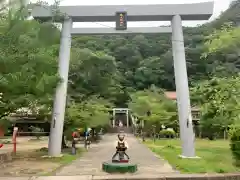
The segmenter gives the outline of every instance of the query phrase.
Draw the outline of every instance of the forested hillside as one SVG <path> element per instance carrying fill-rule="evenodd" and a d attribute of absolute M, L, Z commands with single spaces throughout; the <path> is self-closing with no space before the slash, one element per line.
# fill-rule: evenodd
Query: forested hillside
<path fill-rule="evenodd" d="M 138 90 L 148 88 L 153 84 L 161 88 L 169 90 L 175 90 L 175 89 L 172 54 L 171 47 L 171 35 L 161 34 L 156 35 L 138 35 L 134 36 L 130 35 L 124 36 L 94 36 L 74 37 L 73 42 L 73 48 L 86 48 L 95 53 L 101 52 L 109 56 L 109 58 L 113 57 L 112 61 L 105 62 L 101 61 L 101 63 L 111 65 L 112 68 L 107 67 L 107 69 L 115 71 L 115 86 L 117 82 L 123 87 Z M 226 22 L 232 21 L 235 24 L 240 23 L 239 16 L 240 5 L 237 3 L 233 5 L 216 20 L 212 22 L 199 27 L 189 28 L 184 28 L 184 32 L 189 81 L 192 83 L 201 80 L 207 79 L 214 74 L 218 73 L 224 76 L 231 76 L 231 74 L 239 71 L 239 57 L 237 57 L 222 53 L 211 58 L 205 59 L 201 57 L 205 49 L 204 42 L 207 36 L 213 32 L 214 28 L 220 28 Z M 92 83 L 88 83 L 88 86 L 93 86 L 96 82 L 101 83 L 97 78 L 96 80 L 97 75 L 93 75 Z M 96 93 L 102 92 L 94 86 L 91 90 Z M 116 68 L 117 72 L 112 69 Z M 82 80 L 78 83 L 83 83 Z"/>
<path fill-rule="evenodd" d="M 151 98 L 155 93 L 161 94 L 163 90 L 175 90 L 172 51 L 171 36 L 164 34 L 155 35 L 97 36 L 81 36 L 73 37 L 72 44 L 67 105 L 66 124 L 70 126 L 83 125 L 96 126 L 107 122 L 108 108 L 129 106 L 139 108 L 144 115 L 151 108 L 153 122 L 168 124 L 174 123 L 174 127 L 177 128 L 176 105 L 171 103 L 161 104 L 155 101 L 158 97 L 150 99 L 142 90 L 151 88 Z M 55 88 L 58 81 L 57 64 L 59 52 L 60 34 L 59 30 L 49 22 L 41 23 L 34 20 L 30 21 L 23 20 L 26 16 L 25 11 L 11 10 L 6 13 L 2 11 L 0 22 L 0 93 L 0 117 L 5 117 L 22 107 L 27 107 L 32 109 L 34 113 L 45 116 L 51 112 Z M 233 89 L 238 93 L 238 76 L 240 65 L 239 43 L 240 39 L 239 28 L 235 28 L 240 23 L 240 1 L 238 0 L 216 20 L 198 27 L 190 28 L 184 28 L 184 33 L 189 82 L 192 88 L 192 103 L 203 108 L 202 114 L 205 120 L 214 119 L 218 129 L 224 128 L 233 123 L 232 115 L 224 112 L 233 112 L 232 107 L 237 108 L 238 95 L 229 91 L 226 99 L 226 90 Z M 230 103 L 232 106 L 223 106 L 227 109 L 222 108 L 222 103 Z M 138 100 L 141 95 L 145 98 L 140 98 L 142 105 Z M 231 119 L 228 123 L 223 119 Z"/>

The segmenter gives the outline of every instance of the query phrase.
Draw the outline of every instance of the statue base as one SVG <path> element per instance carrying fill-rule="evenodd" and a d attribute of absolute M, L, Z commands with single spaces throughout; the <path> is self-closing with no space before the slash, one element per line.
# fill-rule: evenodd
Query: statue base
<path fill-rule="evenodd" d="M 137 164 L 126 163 L 114 162 L 103 162 L 102 165 L 102 170 L 108 173 L 135 173 L 137 170 Z"/>

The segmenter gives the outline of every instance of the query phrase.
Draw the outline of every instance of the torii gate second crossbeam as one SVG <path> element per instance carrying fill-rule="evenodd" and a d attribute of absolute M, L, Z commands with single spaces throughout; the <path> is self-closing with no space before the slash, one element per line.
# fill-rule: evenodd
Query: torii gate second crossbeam
<path fill-rule="evenodd" d="M 170 27 L 130 27 L 126 30 L 121 31 L 113 28 L 108 27 L 110 28 L 72 28 L 71 34 L 74 35 L 104 35 L 102 34 L 112 35 L 123 34 L 121 35 L 128 34 L 151 34 L 168 33 L 172 33 L 172 28 Z"/>
<path fill-rule="evenodd" d="M 182 20 L 208 20 L 213 13 L 213 8 L 214 2 L 204 2 L 206 3 L 182 4 L 171 4 L 139 5 L 111 5 L 89 6 L 62 6 L 58 7 L 61 14 L 66 15 L 60 19 L 63 25 L 62 27 L 59 60 L 59 74 L 62 79 L 56 90 L 56 94 L 54 104 L 53 114 L 49 144 L 49 156 L 58 156 L 61 152 L 61 145 L 66 101 L 68 77 L 71 42 L 71 34 L 105 34 L 122 34 L 131 32 L 129 31 L 118 31 L 108 29 L 105 33 L 101 29 L 89 30 L 89 33 L 85 32 L 83 33 L 83 29 L 72 29 L 72 22 L 112 22 L 116 21 L 115 12 L 123 11 L 127 12 L 127 21 L 171 21 L 172 41 L 172 45 L 174 65 L 175 78 L 177 97 L 179 123 L 180 125 L 180 136 L 182 143 L 182 157 L 192 158 L 195 157 L 194 138 L 194 134 L 192 124 L 191 108 L 190 104 L 187 72 L 186 63 L 184 43 L 182 24 Z M 54 15 L 53 11 L 57 11 L 51 6 L 33 6 L 32 11 L 32 15 L 35 19 L 39 19 L 43 21 L 51 19 Z M 150 33 L 157 29 L 153 29 L 146 32 L 146 28 L 143 33 Z M 135 29 L 135 33 L 141 33 L 141 29 Z M 161 33 L 160 28 L 158 33 Z"/>

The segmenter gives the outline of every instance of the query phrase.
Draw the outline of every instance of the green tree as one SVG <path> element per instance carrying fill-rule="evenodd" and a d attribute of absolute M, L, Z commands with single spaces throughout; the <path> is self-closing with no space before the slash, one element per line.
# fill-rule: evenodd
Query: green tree
<path fill-rule="evenodd" d="M 159 130 L 162 124 L 163 125 L 174 128 L 174 129 L 178 129 L 176 122 L 177 119 L 176 114 L 177 116 L 176 109 L 176 105 L 173 101 L 169 100 L 166 99 L 164 95 L 162 90 L 157 89 L 153 87 L 150 88 L 152 89 L 141 91 L 136 91 L 138 92 L 132 94 L 131 97 L 132 101 L 129 103 L 129 107 L 135 114 L 141 120 L 145 120 L 145 128 L 151 130 L 149 129 L 152 125 L 156 125 Z"/>
<path fill-rule="evenodd" d="M 112 87 L 116 83 L 115 81 L 117 73 L 116 65 L 114 57 L 108 55 L 102 52 L 93 52 L 88 49 L 81 50 L 76 48 L 72 49 L 72 56 L 71 60 L 69 80 L 70 82 L 70 94 L 72 95 L 80 93 L 88 96 L 91 95 L 98 94 L 102 96 L 108 95 L 108 88 Z"/>
<path fill-rule="evenodd" d="M 41 24 L 35 21 L 27 21 L 23 20 L 17 16 L 7 16 L 3 17 L 0 22 L 0 87 L 2 95 L 0 113 L 0 117 L 6 116 L 20 108 L 25 107 L 31 107 L 32 104 L 44 105 L 51 106 L 52 102 L 52 96 L 57 83 L 59 79 L 57 72 L 57 63 L 59 39 L 59 32 L 53 25 L 46 23 Z M 49 34 L 46 34 L 47 30 Z"/>
<path fill-rule="evenodd" d="M 72 102 L 67 109 L 66 113 L 65 124 L 65 132 L 70 132 L 74 130 L 72 129 L 79 128 L 83 128 L 90 127 L 94 130 L 99 127 L 103 127 L 109 124 L 110 118 L 110 116 L 109 111 L 112 106 L 113 105 L 104 99 L 93 96 L 80 103 L 76 103 Z"/>
<path fill-rule="evenodd" d="M 213 78 L 209 81 L 205 81 L 197 84 L 192 90 L 192 102 L 201 107 L 201 114 L 200 125 L 202 129 L 203 133 L 211 139 L 216 136 L 221 136 L 225 130 L 227 130 L 230 125 L 234 124 L 239 121 L 240 97 L 239 93 L 240 89 L 239 76 L 231 78 Z"/>
<path fill-rule="evenodd" d="M 206 40 L 205 45 L 207 50 L 204 54 L 205 56 L 218 52 L 227 52 L 229 53 L 230 52 L 239 54 L 240 42 L 240 29 L 237 27 L 233 27 L 233 23 L 225 23 L 221 28 L 220 30 L 215 30 L 213 33 L 206 37 L 207 41 Z"/>

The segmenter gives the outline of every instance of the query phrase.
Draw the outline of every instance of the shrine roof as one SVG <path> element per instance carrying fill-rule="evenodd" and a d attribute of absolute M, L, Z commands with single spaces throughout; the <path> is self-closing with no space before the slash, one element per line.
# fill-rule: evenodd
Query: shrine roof
<path fill-rule="evenodd" d="M 167 98 L 172 100 L 176 100 L 177 99 L 177 95 L 175 91 L 167 91 L 164 93 Z"/>

